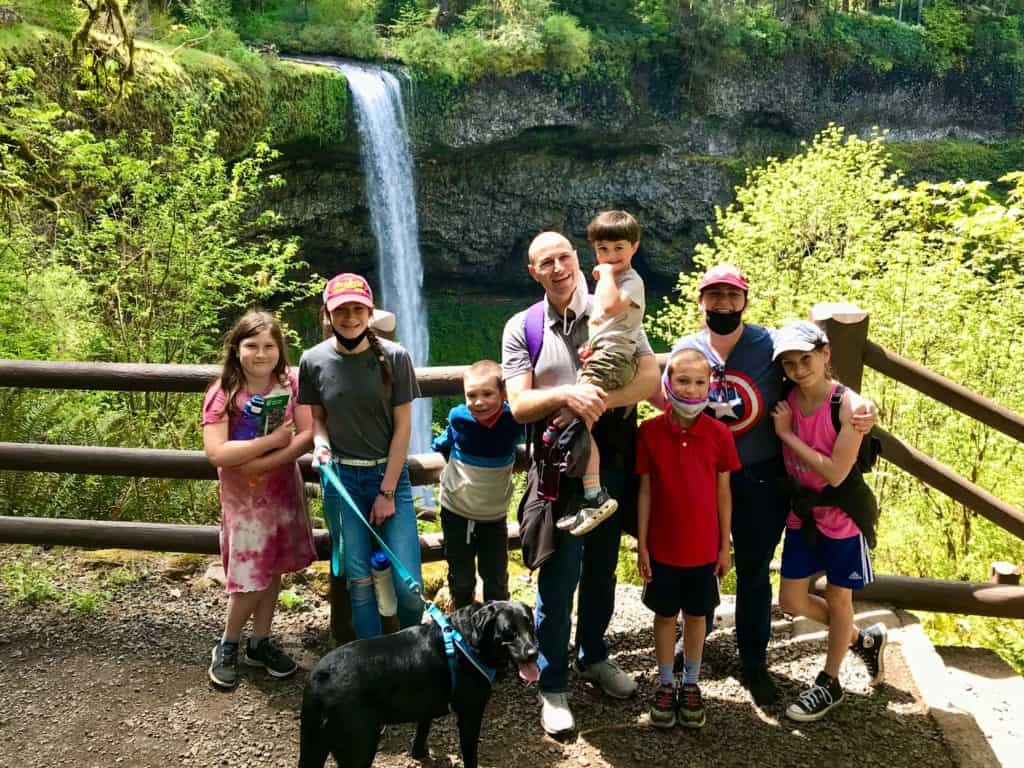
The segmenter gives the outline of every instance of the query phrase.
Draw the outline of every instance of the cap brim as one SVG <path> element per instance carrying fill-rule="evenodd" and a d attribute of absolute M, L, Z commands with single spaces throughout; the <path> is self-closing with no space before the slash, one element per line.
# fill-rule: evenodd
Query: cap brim
<path fill-rule="evenodd" d="M 789 351 L 802 351 L 800 352 L 812 351 L 817 348 L 816 344 L 809 342 L 792 341 L 785 344 L 784 345 L 773 350 L 773 354 L 772 361 L 776 360 L 782 354 Z"/>
<path fill-rule="evenodd" d="M 740 279 L 736 278 L 724 277 L 726 278 L 715 278 L 708 282 L 703 282 L 700 284 L 699 291 L 703 291 L 716 285 L 726 285 L 737 288 L 746 292 L 748 291 L 748 284 Z"/>
<path fill-rule="evenodd" d="M 349 295 L 341 294 L 336 296 L 332 296 L 325 304 L 328 311 L 332 311 L 342 304 L 349 303 L 355 303 L 363 305 L 372 310 L 373 308 L 373 303 L 368 297 L 357 295 Z"/>

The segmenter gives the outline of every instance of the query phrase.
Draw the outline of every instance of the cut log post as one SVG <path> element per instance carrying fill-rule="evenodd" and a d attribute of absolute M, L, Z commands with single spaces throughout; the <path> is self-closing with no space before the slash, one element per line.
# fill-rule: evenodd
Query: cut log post
<path fill-rule="evenodd" d="M 1021 567 L 1012 563 L 1004 561 L 997 561 L 992 563 L 990 573 L 990 581 L 995 584 L 1002 584 L 1019 585 L 1021 581 L 1021 575 L 1022 571 Z"/>
<path fill-rule="evenodd" d="M 831 366 L 836 378 L 850 388 L 857 392 L 861 391 L 864 362 L 864 351 L 867 339 L 869 321 L 867 312 L 851 303 L 816 303 L 810 311 L 810 319 L 821 327 L 828 334 L 831 350 Z"/>

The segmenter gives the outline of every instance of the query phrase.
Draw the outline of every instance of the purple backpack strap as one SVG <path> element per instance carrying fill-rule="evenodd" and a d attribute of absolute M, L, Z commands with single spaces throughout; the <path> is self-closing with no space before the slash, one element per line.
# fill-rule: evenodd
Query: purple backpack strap
<path fill-rule="evenodd" d="M 524 329 L 527 346 L 531 363 L 531 367 L 535 367 L 540 355 L 543 344 L 545 312 L 545 302 L 542 300 L 530 306 L 526 313 L 524 321 Z"/>

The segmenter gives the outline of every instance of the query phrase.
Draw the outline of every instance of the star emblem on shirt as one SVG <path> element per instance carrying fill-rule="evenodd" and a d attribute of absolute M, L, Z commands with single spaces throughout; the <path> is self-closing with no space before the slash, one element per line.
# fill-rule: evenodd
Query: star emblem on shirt
<path fill-rule="evenodd" d="M 715 419 L 722 420 L 727 418 L 738 419 L 733 406 L 741 404 L 742 401 L 733 400 L 731 401 L 709 401 L 709 407 L 713 410 Z"/>

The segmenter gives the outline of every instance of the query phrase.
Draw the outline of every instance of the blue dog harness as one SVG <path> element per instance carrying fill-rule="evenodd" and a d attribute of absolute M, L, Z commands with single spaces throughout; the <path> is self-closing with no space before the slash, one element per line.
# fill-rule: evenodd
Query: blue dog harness
<path fill-rule="evenodd" d="M 460 632 L 451 624 L 438 607 L 423 597 L 421 585 L 409 572 L 369 522 L 362 514 L 341 482 L 332 465 L 320 465 L 320 471 L 356 515 L 365 525 L 382 550 L 386 554 L 399 577 L 410 591 L 422 601 L 432 620 L 437 624 L 441 631 L 450 672 L 451 686 L 453 693 L 455 688 L 456 666 L 456 648 L 460 651 L 474 668 L 478 671 L 492 684 L 495 676 L 495 671 L 478 660 L 471 651 Z M 335 538 L 332 534 L 332 560 L 340 560 L 340 555 L 336 554 Z"/>

